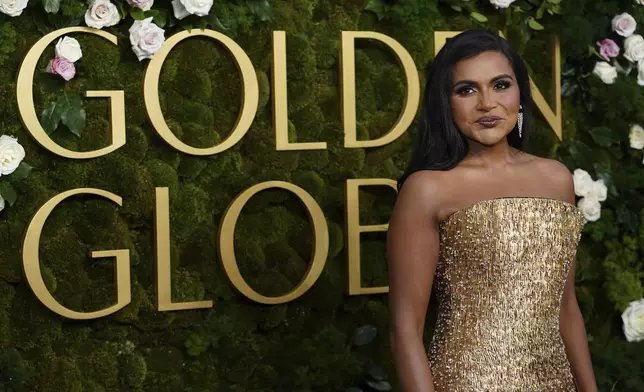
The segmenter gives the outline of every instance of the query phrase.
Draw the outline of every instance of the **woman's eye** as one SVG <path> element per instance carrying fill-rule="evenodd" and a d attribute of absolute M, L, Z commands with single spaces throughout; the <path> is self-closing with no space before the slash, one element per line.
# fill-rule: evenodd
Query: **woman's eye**
<path fill-rule="evenodd" d="M 459 89 L 455 92 L 459 95 L 466 95 L 474 91 L 475 90 L 471 87 L 463 87 Z"/>
<path fill-rule="evenodd" d="M 506 81 L 503 81 L 496 83 L 494 87 L 496 88 L 494 89 L 506 89 L 511 86 L 510 82 Z"/>

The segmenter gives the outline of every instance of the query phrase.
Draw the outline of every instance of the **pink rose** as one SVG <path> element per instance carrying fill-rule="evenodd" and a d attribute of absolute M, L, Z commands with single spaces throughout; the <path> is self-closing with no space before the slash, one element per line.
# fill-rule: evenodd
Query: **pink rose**
<path fill-rule="evenodd" d="M 630 14 L 626 13 L 622 13 L 614 17 L 611 22 L 612 30 L 618 34 L 623 37 L 628 37 L 632 35 L 636 29 L 637 25 L 636 21 Z"/>
<path fill-rule="evenodd" d="M 600 56 L 607 61 L 611 58 L 617 57 L 620 53 L 620 49 L 618 45 L 614 41 L 610 39 L 604 39 L 597 42 L 599 48 Z"/>
<path fill-rule="evenodd" d="M 128 3 L 133 6 L 139 8 L 144 11 L 150 10 L 153 4 L 154 0 L 127 0 Z"/>
<path fill-rule="evenodd" d="M 75 75 L 76 70 L 74 64 L 65 58 L 61 56 L 57 56 L 52 60 L 51 60 L 47 67 L 47 72 L 59 75 L 60 76 L 67 81 L 71 80 Z"/>

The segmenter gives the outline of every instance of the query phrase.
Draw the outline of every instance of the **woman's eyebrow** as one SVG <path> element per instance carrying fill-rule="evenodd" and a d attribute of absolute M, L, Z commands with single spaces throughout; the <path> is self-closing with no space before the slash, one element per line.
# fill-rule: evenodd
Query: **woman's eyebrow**
<path fill-rule="evenodd" d="M 505 78 L 511 79 L 515 79 L 509 74 L 502 74 L 493 78 L 489 83 L 493 83 L 501 79 L 507 79 Z M 455 87 L 462 84 L 469 85 L 474 85 L 478 84 L 477 82 L 470 80 L 460 80 L 455 83 L 454 84 L 454 88 Z"/>

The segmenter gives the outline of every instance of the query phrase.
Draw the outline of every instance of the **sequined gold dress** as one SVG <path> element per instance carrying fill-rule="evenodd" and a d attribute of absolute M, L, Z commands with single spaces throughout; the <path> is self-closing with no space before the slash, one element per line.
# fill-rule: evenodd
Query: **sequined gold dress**
<path fill-rule="evenodd" d="M 578 245 L 585 220 L 577 206 L 560 200 L 536 197 L 505 197 L 478 202 L 451 215 L 439 224 L 440 254 L 434 282 L 438 299 L 438 316 L 428 354 L 436 392 L 544 392 L 548 391 L 569 392 L 577 390 L 559 331 L 559 311 L 566 279 Z"/>

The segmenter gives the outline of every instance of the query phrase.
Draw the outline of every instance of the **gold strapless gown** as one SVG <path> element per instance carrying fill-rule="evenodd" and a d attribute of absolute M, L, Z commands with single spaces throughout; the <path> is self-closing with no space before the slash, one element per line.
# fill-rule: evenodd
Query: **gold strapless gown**
<path fill-rule="evenodd" d="M 478 202 L 451 215 L 439 225 L 440 253 L 434 284 L 438 301 L 438 317 L 428 355 L 436 392 L 544 392 L 548 391 L 569 392 L 577 390 L 559 331 L 559 312 L 565 282 L 579 242 L 585 219 L 577 207 L 564 201 L 537 197 L 506 197 Z"/>

